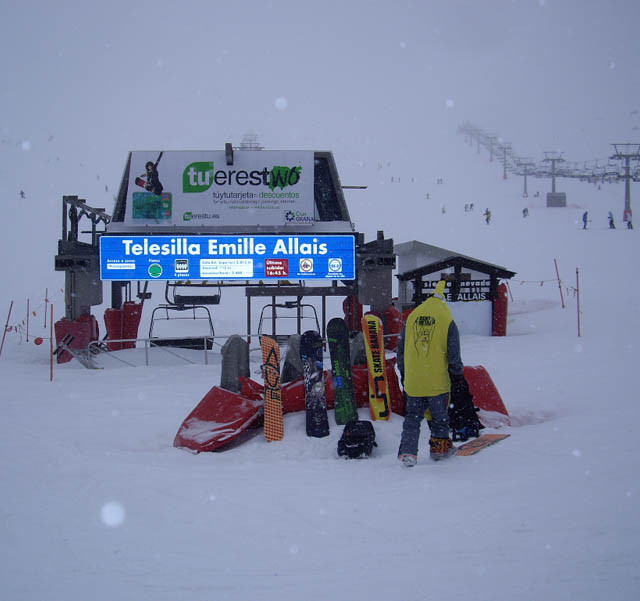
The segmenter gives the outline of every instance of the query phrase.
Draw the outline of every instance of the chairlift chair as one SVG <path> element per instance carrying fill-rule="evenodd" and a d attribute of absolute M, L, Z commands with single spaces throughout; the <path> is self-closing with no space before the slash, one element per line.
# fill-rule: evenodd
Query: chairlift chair
<path fill-rule="evenodd" d="M 199 284 L 179 281 L 175 282 L 167 281 L 165 289 L 166 304 L 159 305 L 153 309 L 150 322 L 149 337 L 152 345 L 177 347 L 191 349 L 203 349 L 203 338 L 209 351 L 212 347 L 215 334 L 210 312 L 207 305 L 219 305 L 221 297 L 221 287 L 217 285 L 217 293 L 210 295 L 186 295 L 177 293 L 177 289 L 189 287 L 211 288 L 206 282 Z M 209 330 L 208 334 L 196 337 L 172 337 L 154 338 L 153 333 L 154 326 L 156 321 L 170 321 L 179 319 L 186 320 L 203 320 L 207 322 Z M 170 316 L 170 312 L 182 314 L 190 311 L 191 315 Z M 160 311 L 160 316 L 156 315 Z"/>
<path fill-rule="evenodd" d="M 295 301 L 286 301 L 283 303 L 271 303 L 264 305 L 261 311 L 258 328 L 258 334 L 262 336 L 263 330 L 263 323 L 265 319 L 272 321 L 272 334 L 264 334 L 274 337 L 278 343 L 282 343 L 286 342 L 292 333 L 286 334 L 280 334 L 274 333 L 276 330 L 276 323 L 278 318 L 285 319 L 297 319 L 297 324 L 296 333 L 301 335 L 301 325 L 303 319 L 310 319 L 314 321 L 316 331 L 321 332 L 320 325 L 315 306 L 311 304 L 301 303 L 299 299 Z M 277 315 L 277 309 L 296 310 L 296 315 Z M 304 308 L 309 308 L 313 315 L 304 315 Z M 265 311 L 271 308 L 272 314 L 265 317 Z"/>

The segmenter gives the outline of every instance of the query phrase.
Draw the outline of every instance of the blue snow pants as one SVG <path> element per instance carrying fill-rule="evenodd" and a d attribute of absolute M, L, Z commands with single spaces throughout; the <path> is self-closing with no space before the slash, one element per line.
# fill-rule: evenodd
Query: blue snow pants
<path fill-rule="evenodd" d="M 426 410 L 430 409 L 432 419 L 429 423 L 432 437 L 441 438 L 449 438 L 449 419 L 448 415 L 449 393 L 445 393 L 434 397 L 413 397 L 406 394 L 406 403 L 402 434 L 398 455 L 407 454 L 417 455 L 421 424 Z"/>

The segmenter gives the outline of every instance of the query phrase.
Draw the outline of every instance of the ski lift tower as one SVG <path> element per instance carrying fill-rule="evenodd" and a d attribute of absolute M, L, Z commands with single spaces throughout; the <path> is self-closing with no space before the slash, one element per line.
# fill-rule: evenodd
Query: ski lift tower
<path fill-rule="evenodd" d="M 623 221 L 628 222 L 632 221 L 631 196 L 631 180 L 633 177 L 631 173 L 631 159 L 640 160 L 640 144 L 626 143 L 613 144 L 615 153 L 610 158 L 616 160 L 624 160 L 624 175 L 618 177 L 625 180 L 625 201 L 623 217 Z"/>
<path fill-rule="evenodd" d="M 560 163 L 565 162 L 561 152 L 549 152 L 545 151 L 545 158 L 543 162 L 551 162 L 551 170 L 552 190 L 547 196 L 546 207 L 566 207 L 566 193 L 562 192 L 556 192 L 556 178 L 557 174 L 556 167 L 556 163 Z"/>

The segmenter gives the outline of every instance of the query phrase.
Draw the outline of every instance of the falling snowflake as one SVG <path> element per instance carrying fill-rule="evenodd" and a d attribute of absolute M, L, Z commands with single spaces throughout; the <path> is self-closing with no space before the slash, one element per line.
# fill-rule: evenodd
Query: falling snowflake
<path fill-rule="evenodd" d="M 30 141 L 26 140 L 24 140 L 21 144 L 21 146 L 22 150 L 27 151 L 31 150 L 32 145 Z"/>
<path fill-rule="evenodd" d="M 288 102 L 286 98 L 282 97 L 278 97 L 275 101 L 275 105 L 278 110 L 284 110 L 288 107 Z"/>
<path fill-rule="evenodd" d="M 451 99 L 447 99 L 446 104 L 447 108 L 453 108 L 454 106 L 454 101 Z"/>
<path fill-rule="evenodd" d="M 100 515 L 104 524 L 110 527 L 116 527 L 121 525 L 125 518 L 125 511 L 123 506 L 117 502 L 108 502 L 102 507 Z"/>

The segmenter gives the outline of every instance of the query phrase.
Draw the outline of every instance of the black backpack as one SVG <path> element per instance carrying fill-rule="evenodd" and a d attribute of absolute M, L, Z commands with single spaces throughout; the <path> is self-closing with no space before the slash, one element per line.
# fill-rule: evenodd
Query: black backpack
<path fill-rule="evenodd" d="M 339 456 L 347 458 L 362 458 L 371 456 L 373 447 L 377 445 L 375 441 L 375 431 L 371 422 L 362 420 L 352 420 L 345 425 L 342 435 L 338 443 L 337 451 Z"/>
<path fill-rule="evenodd" d="M 484 428 L 478 417 L 478 411 L 473 402 L 473 397 L 470 392 L 466 378 L 462 375 L 457 376 L 451 376 L 451 391 L 449 408 L 448 409 L 450 426 L 453 441 L 466 441 L 470 438 L 476 438 L 480 436 L 480 430 Z"/>

